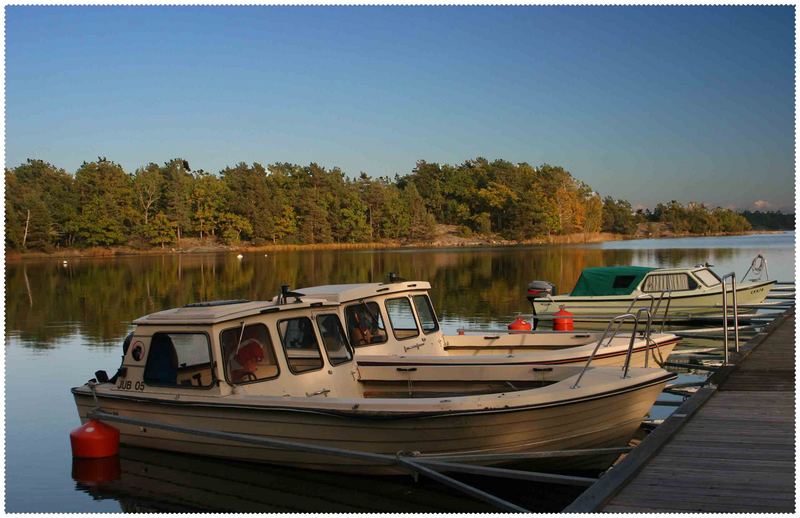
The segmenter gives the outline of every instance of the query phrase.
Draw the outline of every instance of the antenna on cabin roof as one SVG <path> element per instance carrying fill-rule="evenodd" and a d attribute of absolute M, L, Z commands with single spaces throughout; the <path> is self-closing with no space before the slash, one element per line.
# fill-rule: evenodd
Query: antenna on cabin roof
<path fill-rule="evenodd" d="M 392 272 L 389 272 L 388 276 L 390 285 L 391 283 L 402 282 L 406 280 L 406 279 L 399 277 L 396 273 Z"/>

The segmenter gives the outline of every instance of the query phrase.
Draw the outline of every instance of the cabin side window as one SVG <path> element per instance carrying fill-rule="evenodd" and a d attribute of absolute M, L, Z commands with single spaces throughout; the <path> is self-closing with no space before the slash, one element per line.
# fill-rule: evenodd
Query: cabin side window
<path fill-rule="evenodd" d="M 297 374 L 321 369 L 323 365 L 321 353 L 312 322 L 308 317 L 301 317 L 278 321 L 278 328 L 287 363 L 292 373 Z"/>
<path fill-rule="evenodd" d="M 337 315 L 333 314 L 317 315 L 317 322 L 323 342 L 330 364 L 335 366 L 352 361 L 352 354 L 340 321 Z"/>
<path fill-rule="evenodd" d="M 428 334 L 437 331 L 439 328 L 438 322 L 435 316 L 432 305 L 427 295 L 413 295 L 414 306 L 418 315 L 423 332 L 423 333 Z"/>
<path fill-rule="evenodd" d="M 411 303 L 407 297 L 399 297 L 401 298 L 387 299 L 385 303 L 387 312 L 391 326 L 395 336 L 398 340 L 402 340 L 412 338 L 418 336 L 419 332 L 412 309 Z"/>
<path fill-rule="evenodd" d="M 366 346 L 374 344 L 385 343 L 388 337 L 379 306 L 376 302 L 360 302 L 360 303 L 348 306 L 345 311 L 346 317 L 346 323 L 351 343 L 355 347 Z"/>
<path fill-rule="evenodd" d="M 190 387 L 210 387 L 213 383 L 212 366 L 208 336 L 203 333 L 170 333 L 158 332 L 153 335 L 150 343 L 144 375 L 144 383 L 149 384 L 167 386 Z"/>
<path fill-rule="evenodd" d="M 646 278 L 643 286 L 642 291 L 647 292 L 680 291 L 693 290 L 697 288 L 697 282 L 684 273 L 678 274 L 663 274 L 651 275 Z"/>
<path fill-rule="evenodd" d="M 234 384 L 245 383 L 275 378 L 279 375 L 279 369 L 270 335 L 265 325 L 261 324 L 244 325 L 222 331 L 220 335 L 220 340 L 226 380 Z"/>
<path fill-rule="evenodd" d="M 717 286 L 721 283 L 718 277 L 710 271 L 706 269 L 694 271 L 694 275 L 704 284 L 709 287 Z"/>

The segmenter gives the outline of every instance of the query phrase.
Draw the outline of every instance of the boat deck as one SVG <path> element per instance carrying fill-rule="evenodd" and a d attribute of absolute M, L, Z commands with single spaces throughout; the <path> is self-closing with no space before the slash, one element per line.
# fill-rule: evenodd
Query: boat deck
<path fill-rule="evenodd" d="M 687 401 L 616 467 L 566 508 L 566 512 L 756 512 L 795 512 L 795 318 L 794 311 L 775 321 L 768 334 L 747 344 L 730 360 L 734 365 L 720 369 L 710 380 L 716 387 L 705 387 Z"/>

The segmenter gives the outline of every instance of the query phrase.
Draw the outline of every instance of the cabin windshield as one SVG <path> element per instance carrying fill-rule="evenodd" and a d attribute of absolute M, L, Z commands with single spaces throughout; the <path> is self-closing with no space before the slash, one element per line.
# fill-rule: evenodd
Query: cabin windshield
<path fill-rule="evenodd" d="M 373 301 L 368 302 L 360 302 L 356 304 L 348 306 L 345 311 L 347 327 L 351 343 L 355 347 L 367 346 L 374 344 L 385 343 L 388 337 L 379 305 Z"/>
<path fill-rule="evenodd" d="M 418 336 L 419 332 L 412 308 L 411 303 L 407 297 L 400 297 L 386 300 L 385 304 L 390 323 L 395 336 L 399 340 L 409 339 Z"/>
<path fill-rule="evenodd" d="M 203 333 L 171 333 L 159 332 L 152 335 L 144 375 L 144 383 L 165 386 L 196 387 L 210 387 L 213 383 L 210 352 L 208 336 Z"/>
<path fill-rule="evenodd" d="M 703 269 L 699 270 L 695 270 L 694 274 L 702 283 L 709 287 L 716 286 L 720 284 L 720 280 L 714 273 L 707 269 Z"/>
<path fill-rule="evenodd" d="M 424 334 L 429 334 L 438 330 L 439 326 L 433 310 L 433 308 L 429 298 L 427 295 L 416 295 L 413 297 L 414 305 Z"/>
<path fill-rule="evenodd" d="M 317 316 L 317 322 L 325 349 L 330 363 L 335 366 L 352 360 L 352 353 L 346 338 L 340 321 L 338 316 L 334 314 L 325 314 Z"/>
<path fill-rule="evenodd" d="M 225 330 L 220 335 L 220 339 L 226 379 L 232 383 L 237 384 L 276 378 L 279 374 L 279 368 L 277 363 L 272 341 L 266 326 L 262 324 L 254 324 Z"/>
<path fill-rule="evenodd" d="M 296 374 L 322 369 L 323 362 L 321 353 L 312 322 L 308 317 L 299 317 L 278 321 L 278 328 L 288 365 L 291 371 Z"/>

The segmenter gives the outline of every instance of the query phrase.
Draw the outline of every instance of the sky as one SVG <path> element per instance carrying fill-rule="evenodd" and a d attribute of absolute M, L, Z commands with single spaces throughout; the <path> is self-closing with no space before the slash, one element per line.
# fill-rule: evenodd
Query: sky
<path fill-rule="evenodd" d="M 81 163 L 105 156 L 132 172 L 143 164 L 183 157 L 195 168 L 215 172 L 240 162 L 317 164 L 340 167 L 348 176 L 409 174 L 418 160 L 454 164 L 476 157 L 561 166 L 600 192 L 647 208 L 671 199 L 726 207 L 794 210 L 794 12 L 793 7 L 6 7 L 6 167 L 14 167 L 31 157 L 45 160 L 74 173 Z"/>

